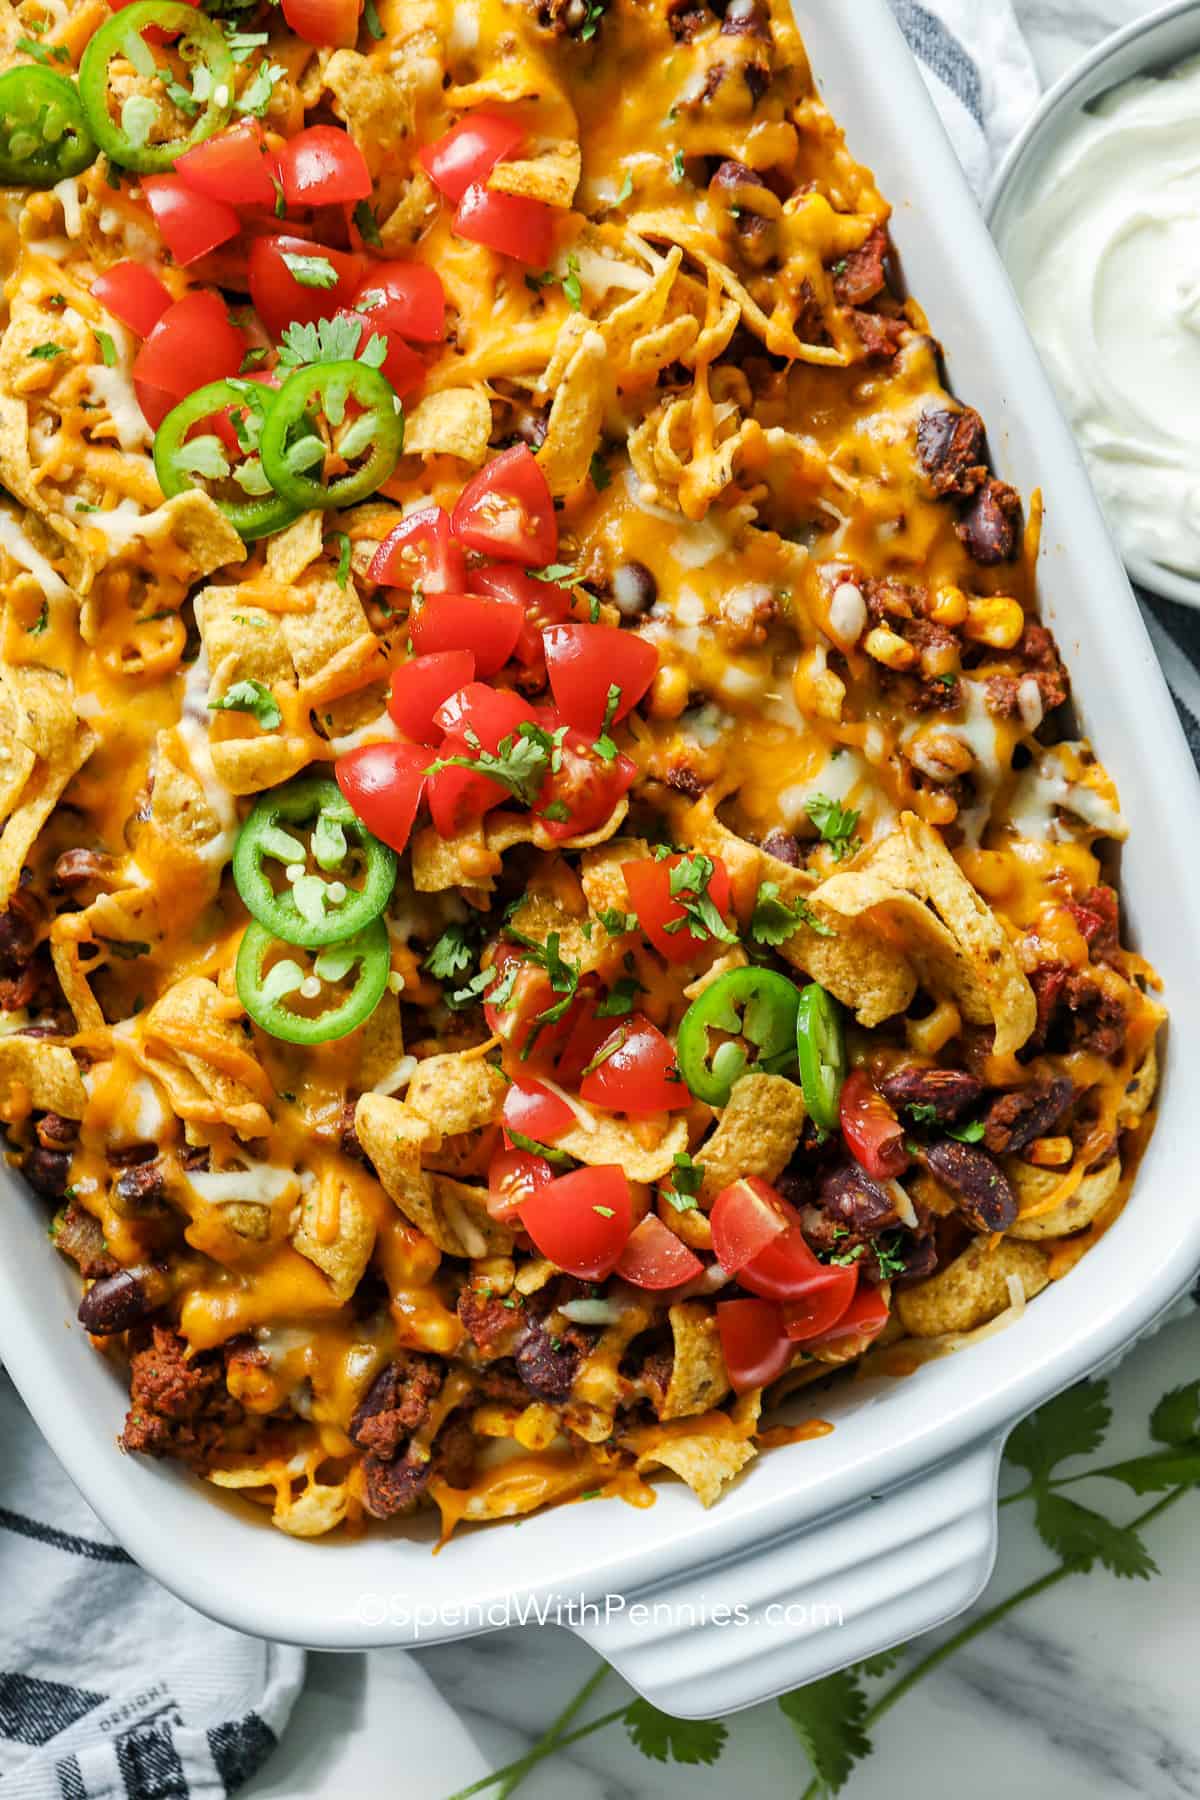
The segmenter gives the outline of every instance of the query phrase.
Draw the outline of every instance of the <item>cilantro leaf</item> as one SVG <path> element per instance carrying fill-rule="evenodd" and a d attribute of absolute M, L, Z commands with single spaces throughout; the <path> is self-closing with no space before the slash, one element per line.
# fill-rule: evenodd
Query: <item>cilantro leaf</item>
<path fill-rule="evenodd" d="M 1035 1511 L 1035 1525 L 1044 1543 L 1058 1556 L 1084 1570 L 1090 1570 L 1097 1561 L 1117 1577 L 1147 1579 L 1157 1572 L 1157 1566 L 1135 1529 L 1116 1525 L 1100 1514 L 1061 1494 L 1042 1490 L 1038 1495 Z"/>
<path fill-rule="evenodd" d="M 861 845 L 855 833 L 861 815 L 859 811 L 843 807 L 838 802 L 819 794 L 811 797 L 806 806 L 808 816 L 832 851 L 834 861 L 839 862 L 855 854 Z"/>
<path fill-rule="evenodd" d="M 670 1184 L 663 1187 L 662 1192 L 676 1210 L 681 1213 L 696 1209 L 698 1205 L 698 1196 L 704 1177 L 704 1165 L 696 1162 L 688 1152 L 679 1152 L 674 1155 Z"/>
<path fill-rule="evenodd" d="M 32 359 L 47 361 L 55 359 L 65 353 L 63 347 L 53 342 L 48 341 L 37 345 L 28 351 L 28 357 Z"/>
<path fill-rule="evenodd" d="M 436 980 L 447 981 L 463 974 L 472 966 L 475 954 L 468 935 L 467 928 L 462 923 L 451 923 L 440 935 L 421 964 Z"/>
<path fill-rule="evenodd" d="M 1157 1441 L 1164 1444 L 1181 1446 L 1200 1436 L 1200 1379 L 1170 1391 L 1162 1397 L 1155 1407 L 1150 1420 L 1150 1434 Z"/>
<path fill-rule="evenodd" d="M 279 367 L 289 369 L 294 367 L 354 360 L 358 353 L 365 322 L 360 318 L 340 315 L 331 319 L 323 319 L 315 323 L 293 323 L 284 330 L 279 357 Z M 380 349 L 372 366 L 378 366 L 386 357 L 386 344 L 382 338 L 372 337 L 361 360 L 366 361 L 377 343 Z M 319 261 L 324 260 L 300 257 L 299 261 Z M 334 285 L 323 282 L 314 285 Z"/>
<path fill-rule="evenodd" d="M 242 115 L 262 117 L 270 105 L 276 83 L 287 75 L 287 69 L 280 65 L 263 60 L 259 65 L 252 78 L 235 103 L 235 110 Z M 333 281 L 326 283 L 301 283 L 305 285 L 335 285 L 336 275 Z M 284 261 L 290 265 L 290 259 L 285 252 Z M 325 259 L 297 259 L 323 262 Z M 302 281 L 302 277 L 296 273 L 296 279 Z"/>
<path fill-rule="evenodd" d="M 980 1142 L 985 1134 L 985 1126 L 983 1120 L 975 1120 L 957 1128 L 947 1125 L 946 1129 L 947 1135 L 956 1140 L 966 1144 L 972 1144 Z"/>
<path fill-rule="evenodd" d="M 282 722 L 282 714 L 270 689 L 256 679 L 246 679 L 234 683 L 219 700 L 208 702 L 209 710 L 228 710 L 250 713 L 264 729 L 271 730 L 277 728 Z"/>
<path fill-rule="evenodd" d="M 637 928 L 638 923 L 637 914 L 612 907 L 607 907 L 598 912 L 596 916 L 609 935 L 615 937 L 622 936 Z"/>
<path fill-rule="evenodd" d="M 586 12 L 582 28 L 579 34 L 580 40 L 586 42 L 593 38 L 604 15 L 609 0 L 587 0 Z"/>
<path fill-rule="evenodd" d="M 642 984 L 632 976 L 620 977 L 605 997 L 595 1008 L 596 1017 L 606 1018 L 613 1017 L 618 1018 L 627 1016 L 633 1011 L 635 996 L 642 991 Z"/>
<path fill-rule="evenodd" d="M 362 199 L 355 206 L 353 212 L 353 221 L 364 243 L 377 248 L 382 246 L 382 238 L 376 218 L 368 200 Z"/>
<path fill-rule="evenodd" d="M 597 451 L 592 454 L 589 465 L 589 474 L 597 493 L 602 492 L 611 485 L 612 478 L 611 473 L 601 454 Z"/>
<path fill-rule="evenodd" d="M 647 1758 L 664 1763 L 670 1761 L 692 1765 L 701 1764 L 712 1765 L 720 1757 L 728 1735 L 726 1727 L 718 1721 L 680 1720 L 660 1711 L 640 1697 L 631 1703 L 624 1714 L 624 1724 L 634 1746 Z"/>
<path fill-rule="evenodd" d="M 578 256 L 573 253 L 568 253 L 566 260 L 567 273 L 561 280 L 562 291 L 572 310 L 579 311 L 582 307 L 582 290 L 580 278 L 580 268 Z"/>
<path fill-rule="evenodd" d="M 326 257 L 288 252 L 282 252 L 282 260 L 296 282 L 303 287 L 317 289 L 333 289 L 337 284 L 337 274 L 333 265 Z"/>
<path fill-rule="evenodd" d="M 801 925 L 805 925 L 822 937 L 835 936 L 834 929 L 819 918 L 802 897 L 790 902 L 783 899 L 778 883 L 766 881 L 760 883 L 750 924 L 750 936 L 759 944 L 776 947 L 791 937 Z"/>
<path fill-rule="evenodd" d="M 180 444 L 175 452 L 173 460 L 179 470 L 213 479 L 229 478 L 230 466 L 221 441 L 215 434 L 206 434 Z"/>
<path fill-rule="evenodd" d="M 633 182 L 631 173 L 626 170 L 617 198 L 617 204 L 621 205 L 632 196 L 633 189 Z"/>
<path fill-rule="evenodd" d="M 780 1696 L 778 1705 L 791 1724 L 807 1754 L 819 1784 L 835 1794 L 848 1782 L 856 1763 L 871 1754 L 872 1744 L 863 1726 L 868 1703 L 856 1676 L 847 1669 Z"/>
<path fill-rule="evenodd" d="M 1200 1441 L 1189 1445 L 1177 1445 L 1111 1465 L 1096 1474 L 1119 1481 L 1136 1494 L 1145 1494 L 1200 1482 Z"/>
<path fill-rule="evenodd" d="M 515 732 L 501 740 L 496 754 L 485 750 L 476 736 L 473 756 L 455 756 L 434 760 L 425 773 L 432 775 L 447 767 L 462 767 L 488 777 L 507 789 L 516 799 L 528 807 L 535 803 L 549 766 L 554 745 L 550 734 L 534 723 L 522 723 Z M 474 734 L 467 732 L 468 744 Z"/>
<path fill-rule="evenodd" d="M 865 1659 L 855 1666 L 858 1673 L 867 1678 L 875 1678 L 880 1677 L 898 1666 L 903 1646 L 897 1646 L 889 1650 L 884 1651 Z"/>
<path fill-rule="evenodd" d="M 351 563 L 351 540 L 347 534 L 340 532 L 332 535 L 332 541 L 338 545 L 339 554 L 334 576 L 337 585 L 344 590 L 348 585 Z"/>
<path fill-rule="evenodd" d="M 922 1125 L 936 1124 L 938 1120 L 938 1108 L 931 1103 L 912 1102 L 905 1105 L 904 1110 L 914 1123 Z"/>
<path fill-rule="evenodd" d="M 1018 1425 L 1010 1435 L 1004 1450 L 1005 1460 L 1026 1469 L 1035 1483 L 1045 1483 L 1058 1464 L 1070 1457 L 1088 1454 L 1100 1446 L 1111 1420 L 1111 1410 L 1107 1402 L 1107 1382 L 1085 1381 L 1055 1397 Z"/>
<path fill-rule="evenodd" d="M 46 631 L 49 621 L 49 607 L 48 600 L 44 598 L 38 617 L 34 624 L 26 628 L 28 635 L 40 635 Z"/>
<path fill-rule="evenodd" d="M 670 168 L 670 180 L 675 184 L 681 184 L 685 175 L 685 167 L 684 154 L 681 149 L 677 149 L 672 156 Z"/>
<path fill-rule="evenodd" d="M 669 894 L 683 908 L 684 918 L 668 922 L 663 928 L 668 934 L 687 928 L 701 938 L 728 944 L 738 943 L 737 934 L 726 925 L 708 891 L 714 868 L 713 860 L 699 851 L 682 856 L 669 872 Z"/>
<path fill-rule="evenodd" d="M 574 1159 L 566 1152 L 545 1144 L 516 1130 L 506 1126 L 506 1132 L 514 1147 L 525 1152 L 542 1158 L 553 1165 L 561 1166 L 573 1163 Z"/>

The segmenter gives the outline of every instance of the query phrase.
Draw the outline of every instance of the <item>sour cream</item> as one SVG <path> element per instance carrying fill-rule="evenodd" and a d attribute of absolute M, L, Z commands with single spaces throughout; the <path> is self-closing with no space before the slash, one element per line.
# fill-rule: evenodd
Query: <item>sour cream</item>
<path fill-rule="evenodd" d="M 1200 59 L 1192 59 L 1161 79 L 1140 79 L 1120 86 L 1077 121 L 1042 171 L 1039 197 L 1009 229 L 1004 251 L 1028 320 L 1075 430 L 1111 523 L 1124 551 L 1186 574 L 1200 574 Z"/>

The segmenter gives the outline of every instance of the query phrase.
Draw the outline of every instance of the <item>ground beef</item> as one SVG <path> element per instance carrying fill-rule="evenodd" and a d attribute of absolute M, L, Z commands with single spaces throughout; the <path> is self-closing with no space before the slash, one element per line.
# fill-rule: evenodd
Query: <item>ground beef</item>
<path fill-rule="evenodd" d="M 85 1279 L 94 1280 L 116 1272 L 119 1266 L 105 1248 L 103 1229 L 99 1221 L 73 1199 L 57 1216 L 52 1230 L 55 1247 L 75 1261 Z"/>
<path fill-rule="evenodd" d="M 468 1283 L 460 1292 L 457 1303 L 458 1316 L 476 1345 L 487 1358 L 503 1353 L 500 1347 L 505 1338 L 511 1338 L 523 1325 L 522 1308 L 518 1297 L 513 1296 L 511 1305 L 506 1299 L 483 1288 Z M 511 1346 L 504 1344 L 502 1349 L 506 1350 Z"/>
<path fill-rule="evenodd" d="M 377 1377 L 351 1419 L 350 1435 L 359 1446 L 384 1459 L 394 1457 L 401 1443 L 425 1422 L 433 1399 L 441 1389 L 445 1372 L 441 1359 L 416 1352 L 402 1351 Z"/>
<path fill-rule="evenodd" d="M 864 350 L 866 360 L 871 361 L 889 360 L 896 355 L 907 326 L 905 319 L 863 310 L 855 309 L 851 314 L 856 331 Z"/>
<path fill-rule="evenodd" d="M 148 1343 L 134 1352 L 131 1361 L 131 1404 L 119 1445 L 124 1451 L 174 1456 L 197 1468 L 206 1468 L 231 1428 L 243 1421 L 242 1409 L 226 1389 L 223 1353 L 213 1350 L 188 1358 L 183 1338 L 168 1328 L 153 1326 Z"/>
<path fill-rule="evenodd" d="M 994 1154 L 1019 1154 L 1038 1138 L 1048 1134 L 1071 1104 L 1074 1097 L 1074 1086 L 1066 1077 L 1036 1082 L 1029 1087 L 999 1096 L 989 1107 L 985 1121 L 984 1146 Z"/>
<path fill-rule="evenodd" d="M 433 1468 L 431 1457 L 411 1446 L 402 1457 L 386 1460 L 370 1453 L 363 1457 L 361 1466 L 364 1480 L 363 1504 L 368 1513 L 378 1519 L 386 1519 L 410 1510 L 427 1484 Z"/>
<path fill-rule="evenodd" d="M 1052 632 L 1036 621 L 1028 621 L 1014 653 L 1025 664 L 1026 674 L 1019 676 L 994 676 L 987 681 L 986 702 L 989 710 L 996 716 L 1015 718 L 1020 714 L 1019 689 L 1030 674 L 1036 680 L 1044 714 L 1048 714 L 1067 700 L 1070 690 L 1069 675 L 1062 662 Z"/>
<path fill-rule="evenodd" d="M 696 4 L 691 0 L 671 0 L 666 14 L 670 30 L 676 42 L 689 43 L 712 23 L 713 16 L 705 6 Z"/>
<path fill-rule="evenodd" d="M 810 279 L 805 276 L 798 291 L 795 327 L 796 335 L 801 342 L 812 345 L 827 345 L 830 341 L 823 307 Z"/>
<path fill-rule="evenodd" d="M 881 292 L 885 284 L 885 266 L 890 247 L 886 227 L 879 226 L 874 229 L 859 250 L 849 253 L 838 266 L 834 278 L 834 290 L 836 297 L 841 304 L 852 307 L 863 307 Z"/>
<path fill-rule="evenodd" d="M 1115 890 L 1105 885 L 1096 885 L 1085 890 L 1078 902 L 1068 902 L 1067 907 L 1088 944 L 1092 961 L 1109 963 L 1119 950 L 1119 901 Z"/>
<path fill-rule="evenodd" d="M 1119 999 L 1106 993 L 1086 970 L 1068 974 L 1063 989 L 1063 998 L 1070 1014 L 1070 1047 L 1085 1049 L 1111 1061 L 1117 1060 L 1124 1052 L 1128 1023 L 1125 1011 Z"/>
<path fill-rule="evenodd" d="M 540 1320 L 530 1320 L 515 1354 L 516 1367 L 522 1381 L 535 1397 L 550 1401 L 563 1401 L 569 1395 L 580 1365 L 592 1344 L 592 1334 L 575 1325 L 569 1325 L 559 1335 L 551 1334 Z"/>
<path fill-rule="evenodd" d="M 475 1385 L 479 1394 L 490 1400 L 523 1408 L 529 1401 L 529 1391 L 522 1382 L 513 1359 L 506 1356 L 484 1365 L 475 1375 Z"/>
<path fill-rule="evenodd" d="M 700 776 L 686 764 L 682 763 L 670 768 L 666 777 L 667 786 L 693 800 L 698 799 L 704 791 L 706 784 Z"/>
<path fill-rule="evenodd" d="M 936 498 L 969 498 L 981 488 L 988 478 L 984 425 L 979 413 L 968 407 L 960 410 L 930 409 L 922 414 L 917 427 L 918 457 Z"/>
<path fill-rule="evenodd" d="M 956 526 L 956 532 L 976 562 L 988 566 L 1014 560 L 1019 549 L 1022 519 L 1022 506 L 1019 494 L 1012 486 L 990 477 L 968 503 Z"/>

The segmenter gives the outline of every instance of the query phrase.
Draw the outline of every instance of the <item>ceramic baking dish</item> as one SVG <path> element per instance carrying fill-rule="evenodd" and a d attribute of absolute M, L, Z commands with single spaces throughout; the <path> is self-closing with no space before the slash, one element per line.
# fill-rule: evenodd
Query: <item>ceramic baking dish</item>
<path fill-rule="evenodd" d="M 177 1470 L 120 1455 L 113 1444 L 125 1407 L 121 1382 L 74 1323 L 78 1280 L 46 1246 L 44 1206 L 9 1176 L 0 1215 L 0 1355 L 58 1455 L 105 1523 L 151 1573 L 199 1609 L 249 1633 L 332 1649 L 450 1640 L 520 1616 L 517 1607 L 597 1604 L 570 1624 L 653 1702 L 680 1716 L 708 1716 L 748 1705 L 925 1630 L 967 1606 L 987 1581 L 995 1550 L 997 1469 L 1003 1437 L 1017 1419 L 1137 1335 L 1182 1291 L 1200 1261 L 1192 1128 L 1200 1106 L 1200 947 L 1186 923 L 1187 897 L 1200 887 L 1200 811 L 1195 774 L 1128 586 L 986 230 L 884 0 L 797 0 L 797 15 L 831 108 L 896 205 L 895 234 L 908 279 L 949 348 L 952 384 L 988 418 L 999 473 L 1047 495 L 1043 601 L 1075 673 L 1084 723 L 1118 782 L 1134 835 L 1123 856 L 1124 889 L 1135 939 L 1153 949 L 1174 1015 L 1160 1118 L 1132 1204 L 1097 1248 L 1008 1331 L 901 1382 L 850 1385 L 820 1402 L 835 1431 L 764 1455 L 709 1513 L 682 1484 L 662 1483 L 655 1506 L 635 1512 L 618 1499 L 558 1508 L 521 1524 L 465 1531 L 435 1558 L 426 1539 L 381 1530 L 355 1543 L 308 1545 L 268 1529 Z"/>

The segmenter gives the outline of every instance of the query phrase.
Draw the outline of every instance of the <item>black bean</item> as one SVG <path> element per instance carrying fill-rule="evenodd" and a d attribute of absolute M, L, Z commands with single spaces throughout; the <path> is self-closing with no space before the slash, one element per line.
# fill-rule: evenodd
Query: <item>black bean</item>
<path fill-rule="evenodd" d="M 148 1318 L 155 1308 L 140 1278 L 130 1271 L 123 1269 L 98 1279 L 82 1298 L 77 1315 L 79 1321 L 90 1334 L 98 1336 L 113 1335 L 127 1330 Z"/>
<path fill-rule="evenodd" d="M 619 565 L 612 576 L 612 597 L 617 608 L 624 619 L 634 619 L 646 613 L 653 605 L 657 597 L 657 583 L 653 574 L 645 565 L 637 561 L 629 561 Z"/>

